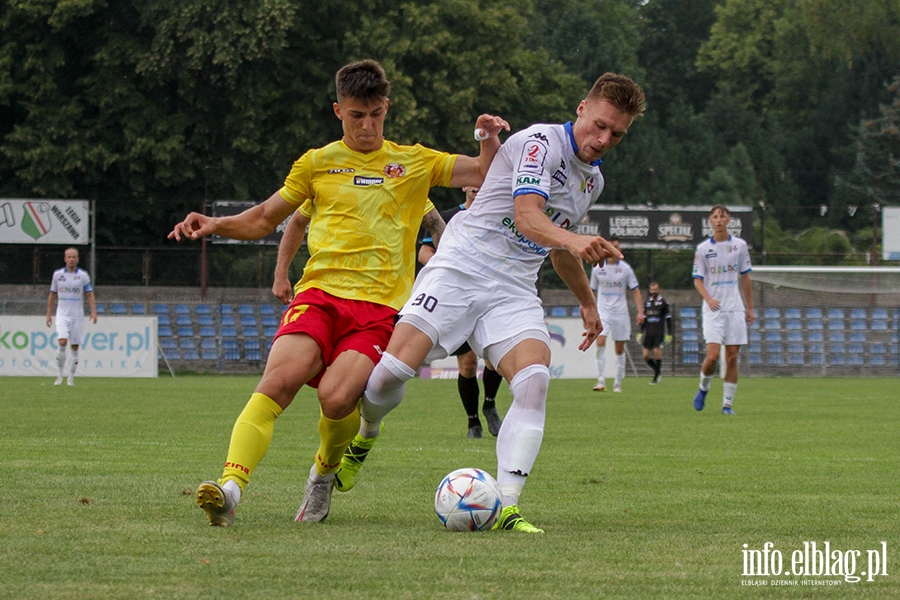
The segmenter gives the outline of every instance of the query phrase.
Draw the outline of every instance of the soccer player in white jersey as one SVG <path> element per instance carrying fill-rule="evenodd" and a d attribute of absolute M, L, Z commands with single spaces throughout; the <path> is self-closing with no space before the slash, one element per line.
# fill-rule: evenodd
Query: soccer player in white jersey
<path fill-rule="evenodd" d="M 88 299 L 92 322 L 97 323 L 95 298 L 88 273 L 77 267 L 79 260 L 79 251 L 74 248 L 67 248 L 64 253 L 65 267 L 57 270 L 53 274 L 47 303 L 46 326 L 51 327 L 54 304 L 56 304 L 56 329 L 58 341 L 57 358 L 58 374 L 54 385 L 61 385 L 63 381 L 67 344 L 71 349 L 72 359 L 67 382 L 68 386 L 74 386 L 74 378 L 79 359 L 79 347 L 82 341 L 84 325 L 84 298 Z"/>
<path fill-rule="evenodd" d="M 624 260 L 610 257 L 604 263 L 594 266 L 591 273 L 590 287 L 597 292 L 597 306 L 602 325 L 602 331 L 597 340 L 597 361 L 599 376 L 593 391 L 605 391 L 606 354 L 605 346 L 608 335 L 614 341 L 616 361 L 616 368 L 613 391 L 620 392 L 626 368 L 625 342 L 631 339 L 631 323 L 627 301 L 626 290 L 632 290 L 637 310 L 636 322 L 639 327 L 644 320 L 642 295 L 632 267 Z M 610 237 L 609 241 L 619 250 L 621 246 L 617 237 Z"/>
<path fill-rule="evenodd" d="M 709 220 L 714 236 L 698 245 L 694 259 L 693 276 L 694 286 L 703 299 L 703 331 L 706 344 L 706 356 L 701 369 L 699 389 L 694 399 L 694 408 L 698 411 L 703 410 L 710 383 L 717 370 L 721 344 L 725 346 L 725 370 L 722 414 L 733 415 L 732 407 L 738 380 L 738 356 L 740 345 L 747 345 L 747 328 L 754 320 L 751 280 L 751 263 L 746 242 L 729 234 L 730 211 L 725 206 L 717 205 L 711 209 Z"/>
<path fill-rule="evenodd" d="M 572 231 L 598 197 L 605 183 L 599 169 L 600 157 L 620 142 L 635 118 L 643 112 L 644 96 L 640 88 L 626 76 L 608 73 L 600 77 L 577 109 L 575 123 L 534 125 L 509 137 L 497 153 L 472 207 L 452 218 L 435 253 L 420 273 L 387 348 L 369 378 L 361 407 L 361 428 L 356 440 L 375 441 L 382 418 L 402 401 L 405 385 L 427 358 L 445 357 L 465 342 L 492 364 L 509 383 L 513 399 L 497 438 L 498 480 L 503 496 L 503 509 L 494 528 L 541 534 L 542 530 L 522 519 L 516 504 L 535 462 L 543 436 L 549 382 L 550 344 L 542 306 L 535 287 L 539 270 L 548 254 L 562 279 L 578 298 L 585 331 L 580 350 L 589 350 L 602 327 L 582 260 L 595 264 L 620 253 L 603 237 L 580 235 Z M 362 462 L 346 452 L 338 475 L 344 490 L 352 486 Z"/>

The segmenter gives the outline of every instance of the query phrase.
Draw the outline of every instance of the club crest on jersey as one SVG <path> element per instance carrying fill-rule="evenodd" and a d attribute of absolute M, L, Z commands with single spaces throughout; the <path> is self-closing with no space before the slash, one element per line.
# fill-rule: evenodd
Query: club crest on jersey
<path fill-rule="evenodd" d="M 359 186 L 363 186 L 380 185 L 384 183 L 384 178 L 380 177 L 371 177 L 355 176 L 353 181 L 354 185 Z"/>
<path fill-rule="evenodd" d="M 592 193 L 596 186 L 596 180 L 594 177 L 590 177 L 582 181 L 581 190 L 583 192 Z"/>
<path fill-rule="evenodd" d="M 524 145 L 518 167 L 518 172 L 542 172 L 548 150 L 547 146 L 543 141 L 529 139 Z"/>
<path fill-rule="evenodd" d="M 384 174 L 389 178 L 398 178 L 404 176 L 406 173 L 406 168 L 403 164 L 392 163 L 385 166 L 384 170 Z"/>
<path fill-rule="evenodd" d="M 351 173 L 355 172 L 355 168 L 339 168 L 335 169 L 330 169 L 326 172 L 329 174 L 336 174 Z"/>

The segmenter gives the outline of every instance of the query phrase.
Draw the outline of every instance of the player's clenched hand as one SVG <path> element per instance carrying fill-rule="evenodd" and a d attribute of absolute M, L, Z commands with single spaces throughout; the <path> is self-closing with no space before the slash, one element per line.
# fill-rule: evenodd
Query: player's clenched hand
<path fill-rule="evenodd" d="M 188 239 L 197 239 L 214 232 L 215 219 L 192 211 L 181 223 L 178 223 L 168 235 L 167 238 L 181 241 L 182 236 Z"/>
<path fill-rule="evenodd" d="M 501 130 L 510 131 L 510 126 L 508 122 L 501 117 L 488 114 L 481 114 L 476 121 L 476 129 L 482 129 L 490 136 L 495 136 L 499 134 Z"/>
<path fill-rule="evenodd" d="M 583 334 L 583 339 L 579 346 L 579 350 L 585 351 L 592 347 L 593 343 L 602 331 L 602 323 L 595 305 L 580 305 L 580 312 L 585 330 Z"/>
<path fill-rule="evenodd" d="M 573 235 L 566 249 L 572 254 L 593 265 L 600 263 L 609 257 L 623 258 L 622 253 L 611 243 L 599 236 Z"/>
<path fill-rule="evenodd" d="M 293 289 L 288 279 L 279 277 L 276 276 L 272 288 L 272 293 L 285 305 L 290 304 L 293 299 Z"/>

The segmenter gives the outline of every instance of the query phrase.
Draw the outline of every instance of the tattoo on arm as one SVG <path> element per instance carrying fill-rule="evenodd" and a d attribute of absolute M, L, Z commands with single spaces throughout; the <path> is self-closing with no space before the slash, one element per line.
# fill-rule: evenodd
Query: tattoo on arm
<path fill-rule="evenodd" d="M 445 228 L 446 224 L 440 214 L 436 209 L 433 209 L 423 217 L 423 223 L 431 235 L 432 237 L 434 247 L 438 248 L 440 238 Z"/>

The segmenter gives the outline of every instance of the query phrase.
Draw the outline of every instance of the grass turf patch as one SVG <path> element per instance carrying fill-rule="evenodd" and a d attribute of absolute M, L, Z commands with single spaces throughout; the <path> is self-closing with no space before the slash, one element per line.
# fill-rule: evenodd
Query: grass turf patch
<path fill-rule="evenodd" d="M 561 598 L 900 597 L 900 577 L 892 568 L 900 543 L 897 434 L 900 418 L 892 379 L 744 379 L 739 386 L 733 418 L 719 414 L 721 382 L 715 382 L 703 413 L 692 410 L 696 378 L 667 378 L 657 387 L 642 379 L 626 379 L 623 394 L 594 393 L 588 380 L 554 380 L 551 385 L 544 444 L 519 505 L 527 519 L 546 530 L 542 536 L 498 532 L 452 533 L 442 529 L 431 507 L 435 488 L 445 474 L 462 466 L 497 472 L 493 437 L 470 441 L 455 381 L 412 380 L 404 403 L 387 418 L 385 431 L 351 493 L 335 493 L 329 520 L 320 524 L 292 523 L 316 447 L 318 410 L 314 392 L 305 388 L 278 422 L 271 450 L 255 473 L 232 529 L 210 528 L 192 496 L 198 482 L 219 476 L 233 424 L 258 378 L 207 376 L 147 380 L 79 378 L 74 389 L 37 378 L 4 378 L 0 399 L 5 419 L 0 440 L 6 476 L 0 491 L 0 598 L 200 598 L 215 594 L 230 598 Z M 791 569 L 791 555 L 811 541 L 844 551 L 861 550 L 857 573 L 866 569 L 866 551 L 887 547 L 888 575 L 849 584 L 842 576 L 745 576 L 744 550 L 761 550 L 768 541 L 783 555 L 783 569 Z M 503 414 L 511 399 L 504 384 L 497 404 Z M 775 581 L 797 581 L 797 586 L 775 588 Z M 811 587 L 811 580 L 841 583 Z M 745 584 L 766 582 L 765 591 Z"/>

